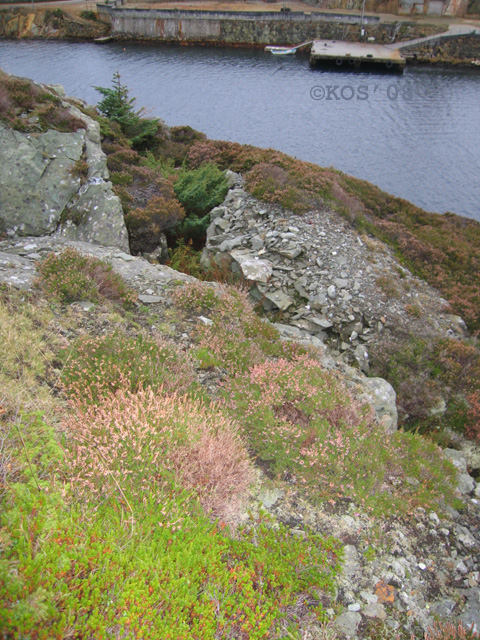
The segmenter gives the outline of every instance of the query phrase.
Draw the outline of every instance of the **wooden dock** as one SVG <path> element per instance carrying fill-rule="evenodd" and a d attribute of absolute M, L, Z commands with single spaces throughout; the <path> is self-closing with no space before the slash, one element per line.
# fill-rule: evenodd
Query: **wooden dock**
<path fill-rule="evenodd" d="M 398 50 L 388 48 L 387 46 L 375 44 L 342 41 L 320 40 L 315 40 L 311 49 L 310 56 L 310 63 L 314 66 L 332 65 L 338 69 L 357 68 L 362 67 L 362 69 L 375 68 L 386 69 L 390 71 L 403 72 L 405 65 L 405 58 L 403 58 Z"/>

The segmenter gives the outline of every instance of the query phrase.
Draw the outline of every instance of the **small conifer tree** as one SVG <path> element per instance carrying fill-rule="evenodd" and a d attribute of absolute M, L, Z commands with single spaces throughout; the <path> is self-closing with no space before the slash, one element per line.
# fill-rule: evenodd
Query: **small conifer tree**
<path fill-rule="evenodd" d="M 129 97 L 128 88 L 121 81 L 120 73 L 118 71 L 113 74 L 112 88 L 98 87 L 93 87 L 105 97 L 98 104 L 99 111 L 108 119 L 119 124 L 122 131 L 129 139 L 134 149 L 146 149 L 153 141 L 153 139 L 158 130 L 158 120 L 156 119 L 143 117 L 145 113 L 145 109 L 135 110 L 135 98 Z"/>

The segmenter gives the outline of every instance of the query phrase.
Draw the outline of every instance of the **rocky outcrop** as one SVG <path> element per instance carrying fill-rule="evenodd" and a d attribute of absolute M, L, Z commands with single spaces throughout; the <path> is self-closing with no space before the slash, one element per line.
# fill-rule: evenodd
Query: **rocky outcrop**
<path fill-rule="evenodd" d="M 85 123 L 85 128 L 69 133 L 61 132 L 51 129 L 45 132 L 25 133 L 8 128 L 0 123 L 0 231 L 10 236 L 42 236 L 55 233 L 66 238 L 115 247 L 129 252 L 128 237 L 119 198 L 113 193 L 106 164 L 106 157 L 101 149 L 99 125 L 70 102 L 64 101 L 63 106 Z"/>
<path fill-rule="evenodd" d="M 144 258 L 136 257 L 113 246 L 101 246 L 89 243 L 69 240 L 53 236 L 39 237 L 19 238 L 13 241 L 9 240 L 0 241 L 0 282 L 24 290 L 29 290 L 33 287 L 35 276 L 36 263 L 50 252 L 61 252 L 67 247 L 73 247 L 82 254 L 91 256 L 105 261 L 111 265 L 115 271 L 121 275 L 130 287 L 134 288 L 139 293 L 139 301 L 144 304 L 152 304 L 166 301 L 165 287 L 174 283 L 191 282 L 194 278 L 174 270 L 164 265 L 154 265 Z"/>
<path fill-rule="evenodd" d="M 58 9 L 54 10 L 36 7 L 34 11 L 21 7 L 17 7 L 0 10 L 0 37 L 14 38 L 79 39 L 92 39 L 106 35 L 110 31 L 109 26 L 99 21 L 85 20 L 76 16 L 70 15 Z"/>
<path fill-rule="evenodd" d="M 273 516 L 299 532 L 308 527 L 323 534 L 327 533 L 344 541 L 344 565 L 335 598 L 325 603 L 328 615 L 335 619 L 333 625 L 339 638 L 406 637 L 420 638 L 436 619 L 462 621 L 465 627 L 480 631 L 480 567 L 479 563 L 480 541 L 478 522 L 480 502 L 477 498 L 468 499 L 462 513 L 450 508 L 443 515 L 420 508 L 414 510 L 408 519 L 391 518 L 382 522 L 368 516 L 356 504 L 346 501 L 343 505 L 312 507 L 293 486 L 289 491 L 260 491 L 258 500 Z M 334 613 L 341 607 L 340 616 Z"/>
<path fill-rule="evenodd" d="M 212 211 L 202 262 L 227 262 L 232 270 L 252 285 L 252 294 L 267 311 L 281 312 L 282 323 L 298 328 L 298 336 L 313 337 L 328 344 L 336 356 L 343 354 L 343 360 L 357 365 L 367 373 L 369 369 L 368 347 L 383 333 L 446 336 L 462 335 L 466 329 L 462 319 L 444 312 L 446 303 L 437 292 L 423 281 L 415 277 L 397 261 L 393 253 L 384 243 L 368 237 L 361 237 L 350 224 L 326 207 L 301 216 L 255 199 L 244 190 L 242 178 L 236 175 L 234 187 L 229 191 L 223 204 Z"/>

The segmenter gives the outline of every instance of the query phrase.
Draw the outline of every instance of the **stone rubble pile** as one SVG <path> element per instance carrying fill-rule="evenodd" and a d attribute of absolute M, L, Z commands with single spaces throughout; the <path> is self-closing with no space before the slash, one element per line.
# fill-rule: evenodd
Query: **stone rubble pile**
<path fill-rule="evenodd" d="M 438 293 L 399 264 L 390 250 L 382 243 L 370 238 L 362 239 L 348 222 L 326 208 L 300 216 L 257 200 L 244 191 L 242 177 L 230 172 L 231 188 L 223 204 L 212 210 L 205 248 L 202 258 L 204 264 L 227 261 L 232 270 L 253 284 L 252 295 L 269 311 L 281 311 L 282 323 L 295 327 L 305 336 L 313 336 L 327 343 L 336 354 L 345 353 L 348 361 L 356 360 L 362 370 L 368 371 L 368 345 L 386 331 L 444 335 L 463 335 L 466 329 L 462 319 L 445 312 L 446 303 Z"/>

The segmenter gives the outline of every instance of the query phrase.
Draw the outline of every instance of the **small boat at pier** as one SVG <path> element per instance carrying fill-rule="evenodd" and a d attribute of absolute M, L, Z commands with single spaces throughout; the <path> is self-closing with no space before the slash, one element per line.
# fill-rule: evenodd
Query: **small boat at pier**
<path fill-rule="evenodd" d="M 291 55 L 295 54 L 297 50 L 305 46 L 311 45 L 314 41 L 308 41 L 292 47 L 278 46 L 269 46 L 271 45 L 265 47 L 265 51 L 272 53 L 274 55 Z"/>
<path fill-rule="evenodd" d="M 295 48 L 278 47 L 272 46 L 267 46 L 264 51 L 268 51 L 274 55 L 290 55 L 295 54 L 297 49 Z"/>

